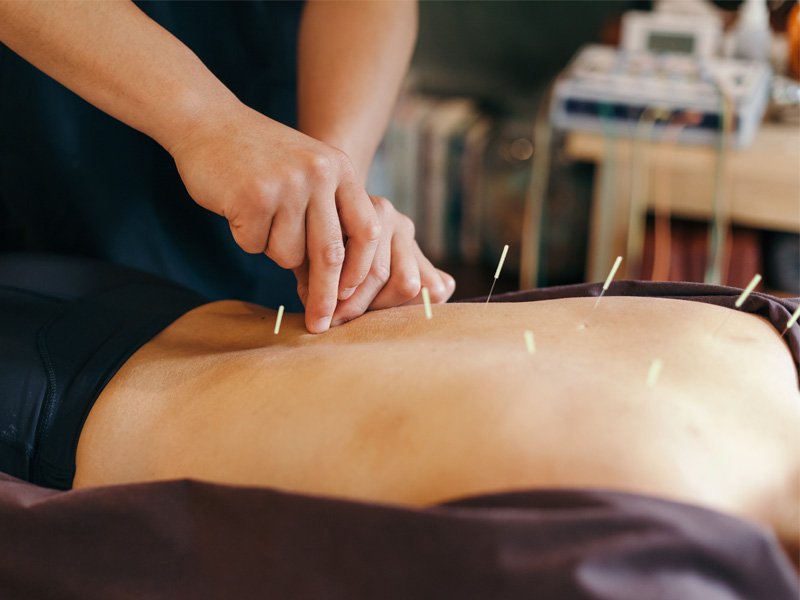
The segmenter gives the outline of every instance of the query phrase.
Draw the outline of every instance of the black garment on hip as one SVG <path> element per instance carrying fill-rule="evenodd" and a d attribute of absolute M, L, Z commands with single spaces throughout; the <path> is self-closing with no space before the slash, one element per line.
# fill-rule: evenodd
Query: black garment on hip
<path fill-rule="evenodd" d="M 114 374 L 135 351 L 184 313 L 208 301 L 203 296 L 171 282 L 145 273 L 86 259 L 13 255 L 0 255 L 0 471 L 46 487 L 70 489 L 74 476 L 77 444 L 85 420 L 97 397 Z"/>
<path fill-rule="evenodd" d="M 212 299 L 237 298 L 276 308 L 280 303 L 293 312 L 303 311 L 292 272 L 280 268 L 263 254 L 248 255 L 235 244 L 226 219 L 196 205 L 187 192 L 170 155 L 152 139 L 101 112 L 0 44 L 0 251 L 44 252 L 97 258 L 157 274 L 180 283 Z M 296 127 L 296 47 L 302 2 L 164 2 L 142 2 L 138 7 L 185 44 L 244 103 L 272 119 Z"/>

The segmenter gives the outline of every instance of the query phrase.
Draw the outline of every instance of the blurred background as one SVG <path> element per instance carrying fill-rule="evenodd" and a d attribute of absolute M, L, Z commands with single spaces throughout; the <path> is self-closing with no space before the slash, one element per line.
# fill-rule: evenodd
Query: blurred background
<path fill-rule="evenodd" d="M 798 84 L 798 4 L 796 0 L 586 0 L 476 1 L 422 0 L 419 39 L 407 81 L 368 179 L 369 193 L 384 195 L 417 224 L 417 240 L 435 264 L 457 276 L 456 299 L 487 294 L 504 244 L 511 246 L 496 291 L 603 280 L 617 255 L 625 258 L 621 278 L 697 281 L 745 287 L 756 272 L 765 276 L 760 289 L 781 295 L 800 295 L 800 88 Z"/>

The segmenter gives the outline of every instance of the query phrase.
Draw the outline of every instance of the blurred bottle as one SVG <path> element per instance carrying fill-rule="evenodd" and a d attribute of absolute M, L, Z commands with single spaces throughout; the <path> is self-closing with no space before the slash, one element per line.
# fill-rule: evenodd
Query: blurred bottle
<path fill-rule="evenodd" d="M 772 37 L 769 20 L 769 11 L 765 0 L 746 0 L 739 10 L 739 14 L 734 29 L 735 40 L 734 53 L 735 58 L 754 60 L 765 62 L 769 61 L 769 54 Z"/>
<path fill-rule="evenodd" d="M 786 30 L 788 45 L 788 60 L 789 72 L 793 78 L 800 79 L 800 3 L 795 3 L 788 17 L 786 26 Z"/>

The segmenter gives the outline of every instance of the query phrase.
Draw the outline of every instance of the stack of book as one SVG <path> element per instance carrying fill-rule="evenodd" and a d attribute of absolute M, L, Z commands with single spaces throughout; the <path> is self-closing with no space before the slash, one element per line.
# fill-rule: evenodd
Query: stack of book
<path fill-rule="evenodd" d="M 481 258 L 485 218 L 485 170 L 486 151 L 493 129 L 493 119 L 480 111 L 473 100 L 465 98 L 439 98 L 406 91 L 401 97 L 375 160 L 367 186 L 368 192 L 386 196 L 398 210 L 415 221 L 418 244 L 433 262 L 452 261 L 475 262 Z"/>

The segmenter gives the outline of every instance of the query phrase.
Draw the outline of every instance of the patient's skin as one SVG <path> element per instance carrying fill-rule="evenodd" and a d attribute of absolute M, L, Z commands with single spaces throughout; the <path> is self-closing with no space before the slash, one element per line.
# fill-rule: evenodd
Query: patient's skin
<path fill-rule="evenodd" d="M 796 542 L 798 533 L 800 395 L 796 371 L 786 346 L 772 327 L 759 317 L 695 302 L 652 298 L 605 297 L 584 329 L 594 297 L 512 304 L 456 304 L 435 306 L 432 321 L 418 305 L 374 312 L 319 336 L 306 333 L 302 315 L 285 315 L 279 335 L 273 334 L 276 312 L 233 300 L 209 304 L 188 313 L 139 350 L 109 383 L 89 415 L 78 446 L 76 487 L 186 477 L 229 483 L 263 485 L 297 492 L 416 505 L 433 504 L 468 495 L 535 488 L 594 487 L 642 493 L 711 507 L 772 525 L 785 541 Z M 647 375 L 652 359 L 661 357 L 664 365 L 655 387 L 647 387 Z M 535 332 L 536 354 L 528 354 L 522 334 L 526 328 Z"/>

